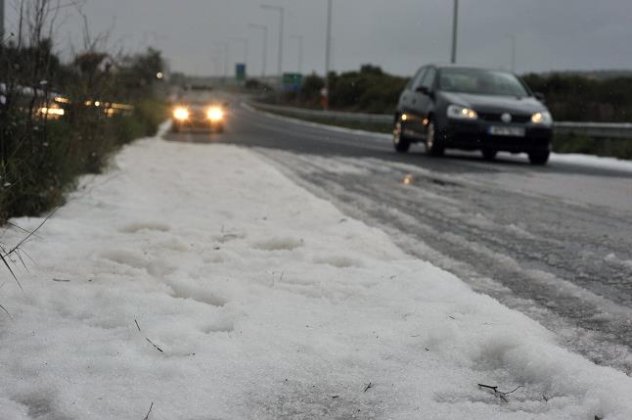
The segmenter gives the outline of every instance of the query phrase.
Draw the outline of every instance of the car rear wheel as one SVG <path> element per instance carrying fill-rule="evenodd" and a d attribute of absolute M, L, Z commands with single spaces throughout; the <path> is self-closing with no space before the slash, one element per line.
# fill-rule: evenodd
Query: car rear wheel
<path fill-rule="evenodd" d="M 404 128 L 402 120 L 398 120 L 395 124 L 393 131 L 393 144 L 396 151 L 400 153 L 405 153 L 409 151 L 411 145 L 411 141 L 403 135 Z"/>
<path fill-rule="evenodd" d="M 536 165 L 546 165 L 548 161 L 550 156 L 550 152 L 548 151 L 539 151 L 537 152 L 530 152 L 529 155 L 529 160 L 531 164 Z"/>
<path fill-rule="evenodd" d="M 486 160 L 491 161 L 495 160 L 498 151 L 493 149 L 486 148 L 481 150 L 483 157 Z"/>
<path fill-rule="evenodd" d="M 425 145 L 426 149 L 426 153 L 431 156 L 442 156 L 445 150 L 437 141 L 437 135 L 435 125 L 433 121 L 428 122 Z"/>

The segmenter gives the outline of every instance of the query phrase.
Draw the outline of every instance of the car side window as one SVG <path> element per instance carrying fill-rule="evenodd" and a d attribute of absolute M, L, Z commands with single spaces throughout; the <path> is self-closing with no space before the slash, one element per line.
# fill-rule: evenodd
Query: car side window
<path fill-rule="evenodd" d="M 423 86 L 431 90 L 434 86 L 437 72 L 435 68 L 429 68 L 425 73 L 421 82 L 421 86 Z"/>
<path fill-rule="evenodd" d="M 422 67 L 418 72 L 414 78 L 412 82 L 412 90 L 416 90 L 422 83 L 422 81 L 427 70 L 427 67 Z"/>
<path fill-rule="evenodd" d="M 414 83 L 419 73 L 419 70 L 416 74 L 411 77 L 406 85 L 405 89 L 408 90 L 412 90 L 413 88 Z"/>

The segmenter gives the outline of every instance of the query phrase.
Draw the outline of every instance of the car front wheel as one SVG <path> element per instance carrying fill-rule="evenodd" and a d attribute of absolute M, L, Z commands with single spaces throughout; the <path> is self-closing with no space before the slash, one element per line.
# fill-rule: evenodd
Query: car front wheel
<path fill-rule="evenodd" d="M 426 153 L 431 156 L 443 156 L 445 149 L 438 143 L 437 139 L 437 135 L 435 125 L 433 121 L 428 122 L 425 145 L 426 149 Z"/>
<path fill-rule="evenodd" d="M 409 148 L 410 148 L 411 144 L 410 140 L 404 136 L 403 132 L 404 130 L 402 121 L 398 120 L 395 124 L 393 131 L 393 144 L 396 151 L 400 153 L 404 153 L 408 152 Z"/>

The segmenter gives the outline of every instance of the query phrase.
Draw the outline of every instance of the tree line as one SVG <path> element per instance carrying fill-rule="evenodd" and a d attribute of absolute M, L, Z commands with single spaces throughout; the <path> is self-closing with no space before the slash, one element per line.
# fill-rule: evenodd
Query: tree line
<path fill-rule="evenodd" d="M 632 122 L 632 75 L 619 74 L 614 77 L 598 77 L 588 74 L 565 72 L 564 73 L 528 74 L 522 77 L 533 91 L 544 94 L 547 105 L 557 121 Z M 330 108 L 337 110 L 389 114 L 394 112 L 401 92 L 409 79 L 405 77 L 397 76 L 386 73 L 379 66 L 363 65 L 359 70 L 340 73 L 333 72 L 329 74 L 330 91 Z M 320 105 L 321 91 L 325 84 L 324 78 L 312 73 L 304 78 L 301 90 L 296 93 L 287 93 L 283 101 L 317 109 Z"/>
<path fill-rule="evenodd" d="M 105 49 L 105 36 L 91 37 L 86 23 L 82 49 L 65 62 L 53 48 L 55 17 L 60 4 L 51 0 L 21 0 L 19 4 L 19 32 L 3 38 L 0 43 L 0 226 L 13 216 L 37 215 L 63 203 L 64 192 L 75 184 L 79 174 L 100 172 L 113 151 L 134 138 L 155 133 L 159 122 L 164 119 L 159 86 L 162 81 L 155 76 L 164 70 L 161 52 L 152 49 L 136 54 L 110 54 Z"/>

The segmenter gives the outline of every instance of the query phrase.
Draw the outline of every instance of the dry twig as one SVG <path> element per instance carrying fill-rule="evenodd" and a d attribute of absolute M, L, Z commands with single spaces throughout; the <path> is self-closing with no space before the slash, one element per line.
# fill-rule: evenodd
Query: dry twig
<path fill-rule="evenodd" d="M 145 340 L 149 343 L 157 350 L 161 353 L 164 353 L 163 349 L 162 349 L 147 337 L 145 337 Z M 141 328 L 137 320 L 135 318 L 134 320 L 135 324 L 139 332 L 141 332 Z"/>
<path fill-rule="evenodd" d="M 493 391 L 495 397 L 499 398 L 502 402 L 508 403 L 508 401 L 507 396 L 515 392 L 519 389 L 523 387 L 524 386 L 519 386 L 514 389 L 514 390 L 507 392 L 500 391 L 497 386 L 493 386 L 482 384 L 479 383 L 478 386 Z"/>
<path fill-rule="evenodd" d="M 148 420 L 153 408 L 154 403 L 152 401 L 148 411 L 143 420 Z"/>
<path fill-rule="evenodd" d="M 155 349 L 162 353 L 164 353 L 164 351 L 158 346 L 149 339 L 150 338 L 145 337 L 146 341 L 150 343 Z"/>

